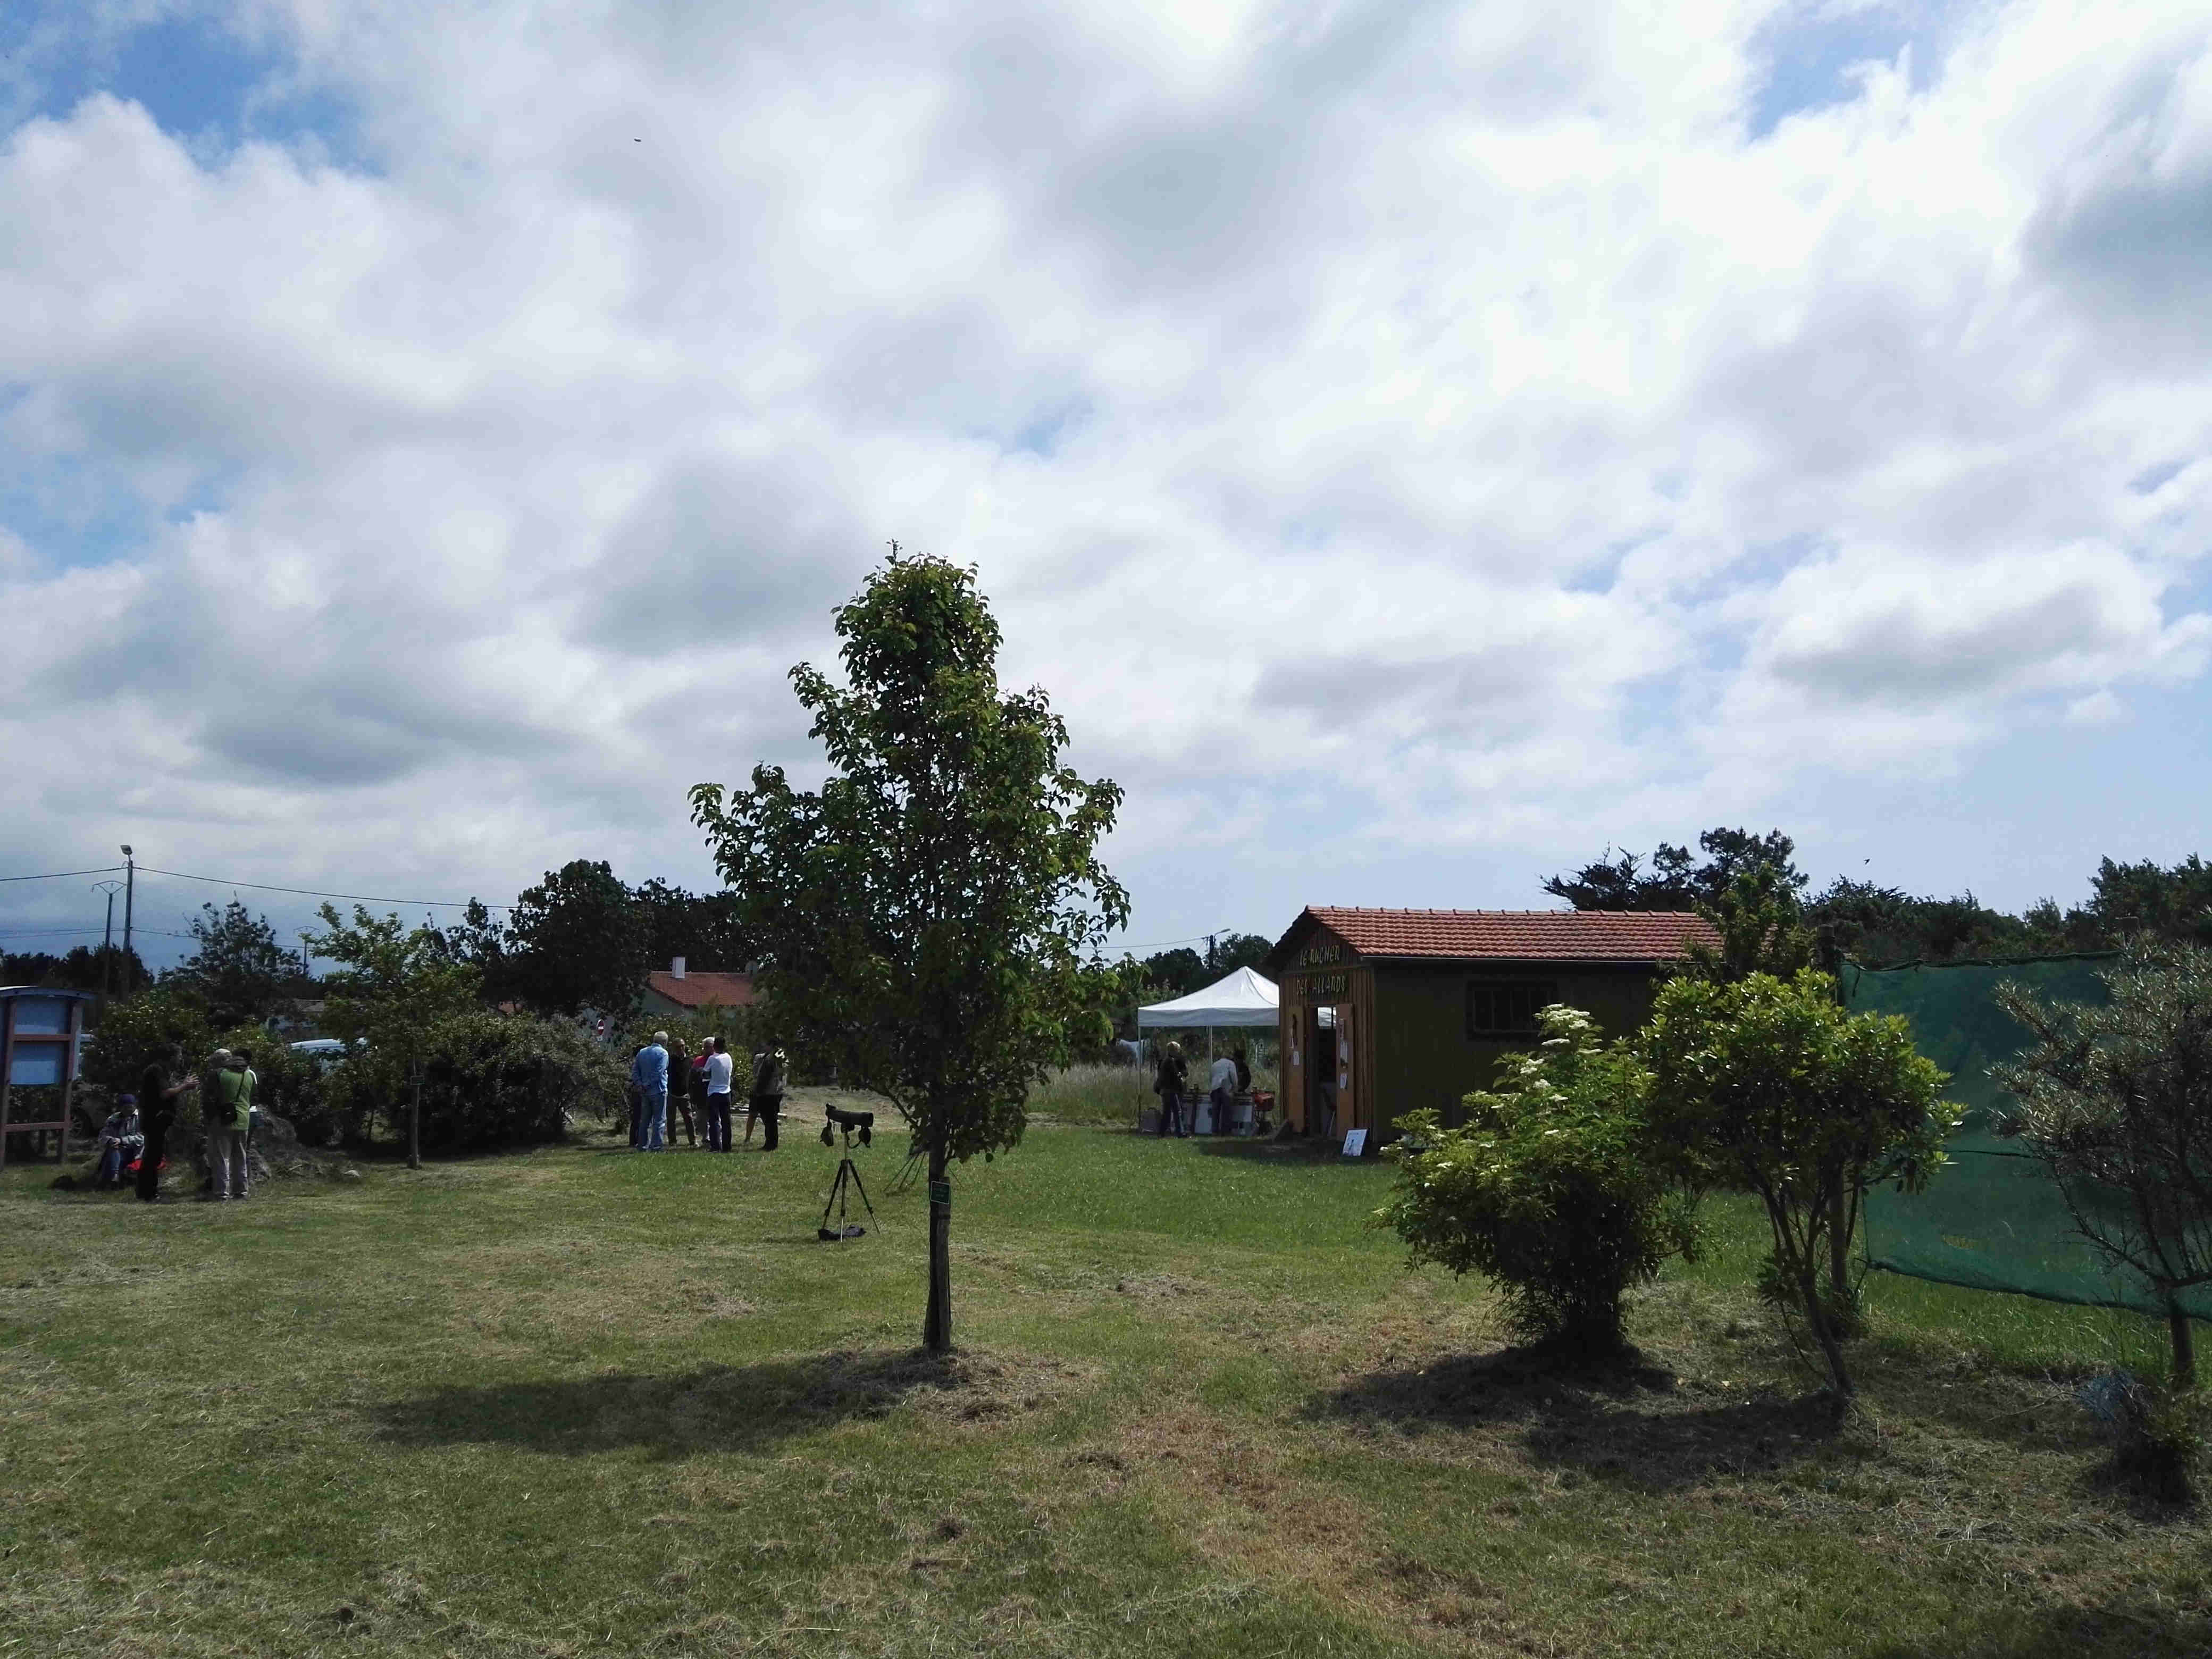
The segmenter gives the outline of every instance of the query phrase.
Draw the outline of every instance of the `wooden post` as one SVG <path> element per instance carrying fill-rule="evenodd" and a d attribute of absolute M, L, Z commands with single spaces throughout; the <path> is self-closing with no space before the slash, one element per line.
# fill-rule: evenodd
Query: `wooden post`
<path fill-rule="evenodd" d="M 0 1170 L 5 1169 L 14 1054 L 15 999 L 0 999 Z"/>
<path fill-rule="evenodd" d="M 57 1163 L 66 1164 L 68 1158 L 67 1147 L 78 1066 L 78 1057 L 82 1023 L 82 1003 L 81 999 L 70 998 L 69 1004 L 68 1043 L 64 1060 L 64 1075 L 62 1087 L 61 1126 L 58 1134 Z"/>
<path fill-rule="evenodd" d="M 419 1146 L 419 1130 L 422 1084 L 420 1059 L 413 1062 L 411 1098 L 409 1124 L 408 1168 L 417 1170 L 421 1166 Z"/>

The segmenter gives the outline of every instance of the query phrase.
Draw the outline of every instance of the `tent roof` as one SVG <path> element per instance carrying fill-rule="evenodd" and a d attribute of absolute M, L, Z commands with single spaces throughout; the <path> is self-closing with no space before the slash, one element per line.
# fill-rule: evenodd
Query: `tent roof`
<path fill-rule="evenodd" d="M 1140 1028 L 1273 1027 L 1278 1018 L 1278 987 L 1249 968 L 1239 968 L 1213 984 L 1181 998 L 1139 1008 L 1137 1020 Z"/>

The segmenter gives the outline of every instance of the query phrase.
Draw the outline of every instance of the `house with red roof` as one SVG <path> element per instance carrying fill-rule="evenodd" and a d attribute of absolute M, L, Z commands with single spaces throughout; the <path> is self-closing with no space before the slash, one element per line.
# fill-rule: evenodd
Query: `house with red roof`
<path fill-rule="evenodd" d="M 1536 1041 L 1536 1011 L 1556 1001 L 1585 1010 L 1607 1035 L 1627 1035 L 1648 1018 L 1657 980 L 1689 960 L 1693 945 L 1718 949 L 1718 936 L 1703 919 L 1686 912 L 1413 910 L 1309 907 L 1296 919 L 1261 966 L 1279 985 L 1280 1095 L 1285 1119 L 1297 1130 L 1340 1139 L 1348 1129 L 1367 1129 L 1371 1140 L 1387 1139 L 1398 1117 L 1416 1108 L 1435 1109 L 1448 1125 L 1462 1121 L 1462 1096 L 1492 1083 L 1499 1059 Z"/>
<path fill-rule="evenodd" d="M 744 973 L 689 970 L 685 957 L 673 957 L 669 969 L 649 972 L 641 1005 L 646 1014 L 694 1017 L 710 1008 L 738 1009 L 752 1006 L 757 997 L 750 975 Z"/>

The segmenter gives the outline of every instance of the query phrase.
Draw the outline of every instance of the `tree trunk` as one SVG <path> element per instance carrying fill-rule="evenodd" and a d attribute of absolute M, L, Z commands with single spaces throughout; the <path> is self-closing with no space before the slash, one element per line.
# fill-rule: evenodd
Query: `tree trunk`
<path fill-rule="evenodd" d="M 408 1166 L 410 1170 L 421 1168 L 419 1134 L 422 1086 L 421 1070 L 418 1063 L 413 1069 L 408 1136 Z"/>
<path fill-rule="evenodd" d="M 1850 1252 L 1859 1216 L 1857 1188 L 1838 1170 L 1831 1174 L 1826 1197 L 1829 1257 L 1829 1307 L 1838 1337 L 1857 1336 L 1863 1329 L 1858 1297 L 1850 1275 Z"/>
<path fill-rule="evenodd" d="M 1839 1308 L 1849 1297 L 1849 1232 L 1846 1212 L 1846 1192 L 1840 1171 L 1831 1173 L 1826 1197 L 1830 1251 L 1830 1292 Z"/>
<path fill-rule="evenodd" d="M 2195 1380 L 2192 1330 L 2190 1316 L 2175 1303 L 2169 1303 L 2168 1318 L 2172 1352 L 2172 1382 L 2177 1390 L 2186 1390 L 2193 1387 Z"/>
<path fill-rule="evenodd" d="M 949 1244 L 951 1211 L 945 1150 L 940 1139 L 932 1144 L 929 1158 L 929 1242 L 928 1291 L 923 1341 L 926 1350 L 939 1353 L 950 1352 L 952 1345 Z"/>
<path fill-rule="evenodd" d="M 1855 1395 L 1855 1385 L 1846 1368 L 1839 1340 L 1819 1294 L 1814 1259 L 1808 1252 L 1798 1263 L 1796 1276 L 1809 1327 L 1828 1365 L 1832 1383 L 1839 1400 L 1848 1401 Z"/>

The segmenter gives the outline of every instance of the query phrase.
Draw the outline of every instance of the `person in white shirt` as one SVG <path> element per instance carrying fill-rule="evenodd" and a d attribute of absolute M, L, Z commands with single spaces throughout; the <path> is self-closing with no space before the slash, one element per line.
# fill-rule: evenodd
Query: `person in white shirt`
<path fill-rule="evenodd" d="M 714 1036 L 706 1066 L 706 1100 L 702 1128 L 707 1148 L 711 1152 L 731 1152 L 731 1099 L 733 1062 L 722 1036 Z"/>
<path fill-rule="evenodd" d="M 1237 1071 L 1234 1058 L 1224 1056 L 1213 1060 L 1209 1075 L 1209 1098 L 1212 1109 L 1212 1133 L 1218 1134 L 1230 1133 L 1237 1091 Z"/>

